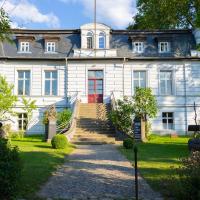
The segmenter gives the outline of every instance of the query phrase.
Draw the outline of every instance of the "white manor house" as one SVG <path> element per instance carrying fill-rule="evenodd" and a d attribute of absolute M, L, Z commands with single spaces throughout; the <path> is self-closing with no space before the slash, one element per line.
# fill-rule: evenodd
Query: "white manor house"
<path fill-rule="evenodd" d="M 199 107 L 200 105 L 200 58 L 197 51 L 193 51 L 198 41 L 198 35 L 191 30 L 166 30 L 142 31 L 114 30 L 104 24 L 98 23 L 96 25 L 92 24 L 86 24 L 75 30 L 36 30 L 14 29 L 12 37 L 13 43 L 4 42 L 0 44 L 0 74 L 6 77 L 7 81 L 14 85 L 14 94 L 36 100 L 36 104 L 38 108 L 34 113 L 32 121 L 28 128 L 28 133 L 44 133 L 44 126 L 42 123 L 43 114 L 49 105 L 55 104 L 58 111 L 71 105 L 75 96 L 83 103 L 110 103 L 112 93 L 117 99 L 125 96 L 133 96 L 136 87 L 150 87 L 157 99 L 159 107 L 159 111 L 157 117 L 152 120 L 152 128 L 154 132 L 165 133 L 169 131 L 173 131 L 179 134 L 187 134 L 188 125 L 194 124 L 194 113 L 193 106 L 194 100 Z M 24 128 L 24 121 L 26 117 L 19 102 L 14 109 L 19 114 L 11 121 L 13 130 L 19 130 Z"/>

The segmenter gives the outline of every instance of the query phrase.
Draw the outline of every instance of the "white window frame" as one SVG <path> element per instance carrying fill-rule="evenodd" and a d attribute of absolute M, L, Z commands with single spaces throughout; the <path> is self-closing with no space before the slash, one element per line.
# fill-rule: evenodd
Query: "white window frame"
<path fill-rule="evenodd" d="M 163 129 L 168 130 L 174 130 L 174 114 L 173 112 L 162 112 L 162 121 Z M 163 114 L 166 113 L 167 116 L 165 117 L 163 117 Z M 169 123 L 170 118 L 173 122 L 173 123 Z M 170 127 L 169 124 L 172 124 L 172 128 L 168 128 Z M 166 123 L 163 122 L 164 119 L 168 122 Z M 169 117 L 169 114 L 172 114 L 172 117 Z M 165 129 L 164 125 L 165 123 L 167 127 Z"/>
<path fill-rule="evenodd" d="M 53 42 L 50 41 L 46 42 L 46 52 L 49 53 L 55 53 L 56 51 L 56 42 Z"/>
<path fill-rule="evenodd" d="M 93 32 L 89 31 L 87 34 L 86 39 L 86 48 L 89 49 L 93 49 L 94 47 L 94 36 Z M 89 45 L 88 40 L 90 37 L 92 42 L 90 45 L 92 46 L 89 47 L 88 43 Z"/>
<path fill-rule="evenodd" d="M 174 72 L 171 70 L 160 70 L 159 77 L 159 85 L 160 95 L 165 96 L 170 96 L 174 94 L 174 82 L 173 78 L 174 76 Z M 167 81 L 170 79 L 163 79 L 165 82 L 165 93 L 162 93 L 161 90 L 161 73 L 164 72 L 170 72 L 171 74 L 171 94 L 167 93 Z"/>
<path fill-rule="evenodd" d="M 133 52 L 136 53 L 143 53 L 144 51 L 144 42 L 133 42 Z"/>
<path fill-rule="evenodd" d="M 20 53 L 30 53 L 30 42 L 24 41 L 22 42 L 20 42 Z"/>
<path fill-rule="evenodd" d="M 27 113 L 18 113 L 18 130 L 23 130 L 23 131 L 26 130 L 27 130 L 28 126 L 28 117 Z M 25 120 L 27 124 L 26 123 L 27 126 L 25 130 L 24 128 L 24 124 Z M 20 129 L 19 126 L 19 121 L 21 121 L 21 127 L 23 128 Z M 19 118 L 19 115 L 22 115 L 22 118 Z M 26 114 L 26 117 L 23 116 Z"/>
<path fill-rule="evenodd" d="M 159 53 L 169 53 L 170 51 L 170 42 L 159 42 Z M 162 49 L 162 45 L 164 45 L 164 49 Z"/>
<path fill-rule="evenodd" d="M 136 88 L 134 83 L 135 79 L 137 81 L 139 81 L 139 87 L 141 87 L 140 83 L 142 79 L 140 77 L 140 73 L 143 72 L 145 73 L 145 79 L 146 77 L 145 82 L 145 88 L 147 88 L 147 80 L 148 82 L 147 75 L 147 71 L 145 70 L 133 70 L 133 91 L 135 94 L 135 90 Z M 134 74 L 135 72 L 139 72 L 139 78 L 137 79 L 134 78 Z"/>
<path fill-rule="evenodd" d="M 44 95 L 47 96 L 58 96 L 59 95 L 58 92 L 59 94 L 58 88 L 59 80 L 58 82 L 59 78 L 58 70 L 53 70 L 49 69 L 51 70 L 44 70 Z M 56 91 L 57 89 L 56 93 L 58 93 L 56 95 L 52 94 L 52 82 L 55 80 L 57 80 L 57 86 Z M 46 87 L 45 83 L 46 85 L 46 80 L 49 80 L 50 82 L 50 94 L 45 94 L 45 85 Z M 57 74 L 57 79 L 53 78 L 52 76 L 52 72 L 56 72 Z M 45 74 L 46 72 L 50 72 L 50 78 L 46 78 Z"/>
<path fill-rule="evenodd" d="M 99 37 L 99 49 L 107 49 L 106 48 L 106 34 L 104 32 L 100 32 Z M 104 44 L 104 47 L 102 48 L 100 46 L 100 39 L 103 38 L 104 42 L 103 46 Z"/>
<path fill-rule="evenodd" d="M 31 94 L 31 71 L 29 70 L 17 70 L 17 95 L 22 96 L 30 96 Z M 23 80 L 23 94 L 19 94 L 19 83 L 18 85 L 19 80 Z M 26 80 L 29 80 L 29 95 L 27 95 L 25 94 L 26 84 Z M 30 74 L 30 78 L 29 79 L 25 77 L 25 72 L 29 72 Z M 23 78 L 19 78 L 19 72 L 23 72 Z"/>

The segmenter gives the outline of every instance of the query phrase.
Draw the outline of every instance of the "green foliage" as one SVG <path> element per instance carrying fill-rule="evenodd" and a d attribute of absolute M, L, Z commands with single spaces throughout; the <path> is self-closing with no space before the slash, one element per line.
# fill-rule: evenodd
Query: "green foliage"
<path fill-rule="evenodd" d="M 10 42 L 11 42 L 10 36 L 11 32 L 10 27 L 10 20 L 7 14 L 2 7 L 1 9 L 0 7 L 0 41 L 2 41 L 6 40 Z"/>
<path fill-rule="evenodd" d="M 129 138 L 127 138 L 123 140 L 123 147 L 127 149 L 132 149 L 134 145 L 134 143 L 133 139 Z"/>
<path fill-rule="evenodd" d="M 156 117 L 158 111 L 156 97 L 152 94 L 152 90 L 149 88 L 136 88 L 136 91 L 134 96 L 133 97 L 134 105 L 133 103 L 133 108 L 134 114 L 135 116 L 144 119 L 146 122 L 147 116 L 148 118 L 152 118 Z"/>
<path fill-rule="evenodd" d="M 200 44 L 197 44 L 196 49 L 198 51 L 200 51 Z"/>
<path fill-rule="evenodd" d="M 4 200 L 11 199 L 15 197 L 20 187 L 20 181 L 22 169 L 22 163 L 19 154 L 18 148 L 16 147 L 13 148 L 9 145 L 8 140 L 4 139 L 0 139 L 0 199 Z"/>
<path fill-rule="evenodd" d="M 12 109 L 17 101 L 17 96 L 13 95 L 12 91 L 14 86 L 7 83 L 6 79 L 0 75 L 0 120 L 4 121 L 9 120 L 9 118 L 8 114 L 14 115 Z"/>
<path fill-rule="evenodd" d="M 62 134 L 58 134 L 54 136 L 51 141 L 52 147 L 55 149 L 65 149 L 67 147 L 68 143 L 66 136 Z"/>
<path fill-rule="evenodd" d="M 125 97 L 123 100 L 117 100 L 117 106 L 116 110 L 112 110 L 110 114 L 110 118 L 113 124 L 116 128 L 118 130 L 130 135 L 132 135 L 132 122 L 133 108 L 132 101 Z"/>
<path fill-rule="evenodd" d="M 138 12 L 134 18 L 134 23 L 129 25 L 128 30 L 135 29 L 161 29 L 184 28 L 191 28 L 200 27 L 200 1 L 198 0 L 144 0 L 138 0 L 137 3 Z"/>
<path fill-rule="evenodd" d="M 27 123 L 27 128 L 31 120 L 33 115 L 33 111 L 37 109 L 36 102 L 36 100 L 27 99 L 24 97 L 22 97 L 22 101 L 23 107 L 22 109 L 26 112 L 24 113 L 27 113 L 27 118 L 28 116 Z"/>
<path fill-rule="evenodd" d="M 8 137 L 14 139 L 23 139 L 25 135 L 25 133 L 22 129 L 21 131 L 10 132 L 8 133 Z"/>
<path fill-rule="evenodd" d="M 145 130 L 146 138 L 149 139 L 150 139 L 151 131 L 152 129 L 151 124 L 148 120 L 145 124 Z"/>
<path fill-rule="evenodd" d="M 70 109 L 64 109 L 63 111 L 58 113 L 57 119 L 57 123 L 60 129 L 62 129 L 66 128 L 69 122 L 72 115 L 72 113 Z"/>
<path fill-rule="evenodd" d="M 199 200 L 200 198 L 200 152 L 196 151 L 197 152 L 192 152 L 192 153 L 188 158 L 184 159 L 181 160 L 182 164 L 179 168 L 176 169 L 177 175 L 178 175 L 178 179 L 177 181 L 177 176 L 171 176 L 169 183 L 170 184 L 172 188 L 171 192 L 173 196 L 175 199 L 186 200 L 190 199 L 195 200 Z"/>

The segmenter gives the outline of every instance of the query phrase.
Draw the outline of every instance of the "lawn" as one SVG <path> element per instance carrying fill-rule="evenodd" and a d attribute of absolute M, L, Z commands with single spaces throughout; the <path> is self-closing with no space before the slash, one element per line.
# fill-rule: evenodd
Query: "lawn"
<path fill-rule="evenodd" d="M 73 145 L 69 145 L 66 149 L 62 150 L 60 150 L 52 149 L 51 144 L 49 143 L 44 142 L 42 136 L 28 136 L 22 139 L 16 139 L 11 141 L 12 145 L 18 146 L 20 151 L 20 155 L 22 159 L 23 163 L 23 167 L 22 178 L 20 188 L 20 192 L 19 197 L 29 199 L 33 199 L 34 194 L 40 187 L 43 184 L 47 181 L 49 176 L 55 171 L 58 166 L 62 164 L 65 160 L 67 155 L 71 153 L 73 149 Z"/>
<path fill-rule="evenodd" d="M 180 158 L 188 156 L 189 152 L 187 146 L 188 137 L 171 138 L 167 136 L 160 136 L 152 135 L 150 140 L 146 143 L 137 143 L 138 149 L 138 165 L 140 174 L 145 178 L 152 188 L 160 192 L 164 195 L 168 196 L 169 190 L 168 186 L 164 180 L 164 179 L 168 178 L 170 174 L 175 174 L 175 170 L 170 167 L 176 167 L 180 166 Z M 134 157 L 133 150 L 127 150 L 120 146 L 120 150 L 129 160 L 133 161 Z"/>

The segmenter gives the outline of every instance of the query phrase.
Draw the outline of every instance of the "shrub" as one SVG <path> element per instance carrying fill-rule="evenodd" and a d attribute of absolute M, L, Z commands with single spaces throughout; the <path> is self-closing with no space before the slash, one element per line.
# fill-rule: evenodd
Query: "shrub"
<path fill-rule="evenodd" d="M 20 184 L 21 173 L 22 169 L 22 164 L 21 160 L 19 156 L 19 152 L 17 147 L 12 148 L 7 139 L 0 139 L 0 199 L 4 200 L 9 199 L 16 197 Z"/>
<path fill-rule="evenodd" d="M 72 115 L 72 114 L 71 110 L 67 109 L 62 110 L 64 111 L 58 113 L 57 122 L 58 125 L 60 129 L 62 129 L 66 128 L 69 122 Z"/>
<path fill-rule="evenodd" d="M 24 138 L 25 133 L 22 129 L 21 131 L 11 132 L 9 132 L 9 138 L 16 139 L 20 139 Z"/>
<path fill-rule="evenodd" d="M 134 145 L 134 143 L 133 139 L 129 138 L 125 138 L 127 139 L 124 139 L 123 144 L 124 148 L 128 149 L 132 149 Z"/>
<path fill-rule="evenodd" d="M 67 146 L 68 142 L 66 136 L 62 134 L 58 134 L 54 136 L 51 141 L 52 147 L 55 149 L 65 149 Z"/>
<path fill-rule="evenodd" d="M 117 100 L 117 106 L 116 110 L 112 110 L 110 114 L 110 118 L 113 124 L 117 130 L 121 131 L 126 134 L 133 135 L 132 130 L 132 121 L 133 109 L 132 102 L 126 97 L 122 100 Z"/>
<path fill-rule="evenodd" d="M 190 156 L 188 158 L 184 159 L 182 159 L 182 165 L 177 169 L 176 170 L 178 177 L 176 176 L 171 176 L 169 183 L 170 184 L 172 188 L 171 192 L 173 196 L 175 199 L 188 200 L 196 200 L 200 199 L 200 152 L 196 151 L 197 152 L 192 152 Z"/>

